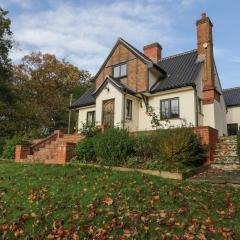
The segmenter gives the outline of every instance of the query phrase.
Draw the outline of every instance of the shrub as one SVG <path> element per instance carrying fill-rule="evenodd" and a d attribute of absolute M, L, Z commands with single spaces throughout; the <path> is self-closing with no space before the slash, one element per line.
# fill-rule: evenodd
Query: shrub
<path fill-rule="evenodd" d="M 29 140 L 24 136 L 25 137 L 19 136 L 15 136 L 11 139 L 6 141 L 5 145 L 3 146 L 3 150 L 2 157 L 8 159 L 14 159 L 15 157 L 15 153 L 16 145 L 20 144 L 24 145 L 25 144 L 29 144 Z"/>
<path fill-rule="evenodd" d="M 194 134 L 190 128 L 186 128 L 182 127 L 184 128 L 179 128 L 162 130 L 156 131 L 159 137 L 158 139 L 159 159 L 163 160 L 167 165 L 172 165 L 181 168 L 185 166 L 192 166 L 197 167 L 202 165 L 206 159 L 206 155 L 207 151 L 206 147 L 202 145 L 198 136 Z"/>
<path fill-rule="evenodd" d="M 134 155 L 138 158 L 144 161 L 149 160 L 150 160 L 156 157 L 157 153 L 157 139 L 155 131 L 154 132 L 148 133 L 142 133 L 138 135 L 134 138 L 134 145 L 133 147 L 134 151 Z"/>
<path fill-rule="evenodd" d="M 93 144 L 93 138 L 91 137 L 86 137 L 77 144 L 75 149 L 76 157 L 76 161 L 85 162 L 94 162 L 96 160 L 96 156 Z"/>
<path fill-rule="evenodd" d="M 93 139 L 93 143 L 96 154 L 96 156 L 100 159 L 100 163 L 102 164 L 109 165 L 116 165 L 123 164 L 126 160 L 128 156 L 132 155 L 133 151 L 133 138 L 129 136 L 128 131 L 124 129 L 116 128 L 110 128 L 105 132 L 101 134 L 97 134 Z"/>
<path fill-rule="evenodd" d="M 98 133 L 99 133 L 100 130 L 96 128 L 95 124 L 89 124 L 91 125 L 83 123 L 82 129 L 80 130 L 82 134 L 86 136 L 87 137 L 92 137 L 96 135 Z"/>
<path fill-rule="evenodd" d="M 237 135 L 237 153 L 240 161 L 240 130 L 239 128 Z"/>

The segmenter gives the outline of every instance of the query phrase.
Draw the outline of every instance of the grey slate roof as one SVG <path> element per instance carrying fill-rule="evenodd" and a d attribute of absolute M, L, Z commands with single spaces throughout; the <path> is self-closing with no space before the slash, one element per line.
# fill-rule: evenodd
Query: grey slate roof
<path fill-rule="evenodd" d="M 191 50 L 193 51 L 186 52 L 168 57 L 162 59 L 161 61 L 157 62 L 157 66 L 162 69 L 166 72 L 166 78 L 162 79 L 155 84 L 150 91 L 152 93 L 158 92 L 171 89 L 179 88 L 187 86 L 193 86 L 201 69 L 203 62 L 199 61 L 198 58 L 197 50 Z M 95 104 L 95 99 L 93 95 L 95 91 L 94 86 L 85 92 L 77 101 L 72 104 L 71 108 L 81 107 Z M 115 79 L 111 78 L 116 81 L 118 85 L 122 85 L 122 90 L 129 90 L 128 87 L 120 83 Z M 134 94 L 134 92 L 131 93 Z"/>
<path fill-rule="evenodd" d="M 80 98 L 74 102 L 73 103 L 70 108 L 74 108 L 86 106 L 93 105 L 97 102 L 96 101 L 92 94 L 93 94 L 95 90 L 95 85 L 94 87 L 88 88 Z"/>
<path fill-rule="evenodd" d="M 153 93 L 165 90 L 183 87 L 187 86 L 191 86 L 195 84 L 195 81 L 200 71 L 203 62 L 199 61 L 198 58 L 197 50 L 191 50 L 193 51 L 186 52 L 165 58 L 164 58 L 158 62 L 158 64 L 161 68 L 167 72 L 167 77 L 161 80 L 155 85 L 152 87 L 151 92 Z"/>
<path fill-rule="evenodd" d="M 237 88 L 224 89 L 223 91 L 223 95 L 227 106 L 233 106 L 240 105 L 240 87 L 235 87 Z"/>

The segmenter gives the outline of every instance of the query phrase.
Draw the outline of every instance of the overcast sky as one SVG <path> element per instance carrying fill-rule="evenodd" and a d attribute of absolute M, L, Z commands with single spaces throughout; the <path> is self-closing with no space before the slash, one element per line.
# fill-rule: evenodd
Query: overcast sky
<path fill-rule="evenodd" d="M 64 58 L 82 69 L 89 70 L 93 75 L 98 70 L 119 36 L 121 37 L 142 51 L 144 45 L 154 42 L 159 42 L 163 48 L 163 57 L 196 48 L 196 35 L 195 22 L 200 16 L 202 12 L 206 12 L 214 24 L 214 35 L 215 57 L 219 74 L 223 88 L 240 86 L 240 0 L 234 0 L 230 1 L 226 0 L 123 0 L 119 1 L 107 0 L 38 0 L 0 0 L 0 6 L 9 11 L 9 16 L 12 21 L 12 29 L 16 43 L 11 55 L 12 59 L 17 62 L 25 55 L 35 51 L 41 51 L 55 54 L 58 58 Z"/>

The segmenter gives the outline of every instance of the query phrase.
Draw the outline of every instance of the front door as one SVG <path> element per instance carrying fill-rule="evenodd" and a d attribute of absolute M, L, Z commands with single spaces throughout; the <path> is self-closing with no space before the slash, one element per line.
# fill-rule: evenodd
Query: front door
<path fill-rule="evenodd" d="M 114 125 L 114 99 L 109 99 L 111 100 L 107 100 L 103 101 L 103 105 L 102 118 L 102 124 L 105 126 L 109 127 L 113 127 Z"/>

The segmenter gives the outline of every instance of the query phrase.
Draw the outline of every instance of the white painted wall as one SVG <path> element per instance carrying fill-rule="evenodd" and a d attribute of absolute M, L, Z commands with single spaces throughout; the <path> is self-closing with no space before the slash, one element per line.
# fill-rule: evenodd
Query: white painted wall
<path fill-rule="evenodd" d="M 135 97 L 131 96 L 133 95 L 126 94 L 125 97 L 125 119 L 124 128 L 128 129 L 128 131 L 133 132 L 138 131 L 139 125 L 139 110 L 140 102 L 139 98 Z M 132 101 L 132 118 L 131 120 L 127 119 L 126 114 L 127 114 L 126 105 L 127 99 L 133 100 Z"/>
<path fill-rule="evenodd" d="M 96 106 L 94 105 L 90 105 L 92 106 L 88 106 L 79 108 L 78 123 L 78 131 L 79 133 L 82 128 L 83 126 L 83 123 L 86 123 L 87 117 L 87 112 L 92 111 L 96 111 Z"/>
<path fill-rule="evenodd" d="M 194 126 L 196 125 L 195 110 L 196 109 L 195 102 L 195 98 L 194 89 L 190 87 L 186 88 L 183 88 L 172 91 L 165 91 L 149 98 L 149 106 L 153 107 L 154 111 L 159 115 L 160 113 L 160 101 L 166 99 L 179 97 L 180 114 L 180 118 L 178 119 L 173 119 L 169 121 L 170 123 L 168 124 L 175 126 L 180 126 L 183 122 L 184 121 L 188 124 L 190 124 Z M 142 102 L 140 107 L 139 110 L 139 131 L 150 130 L 152 129 L 151 122 L 151 118 L 146 112 L 146 108 L 144 104 L 144 102 Z M 162 121 L 163 124 L 165 124 L 165 121 Z"/>
<path fill-rule="evenodd" d="M 114 99 L 114 125 L 117 126 L 122 126 L 123 120 L 123 94 L 114 86 L 110 83 L 107 83 L 106 87 L 100 92 L 96 99 L 96 123 L 97 125 L 101 125 L 102 123 L 102 109 L 103 101 L 105 100 Z"/>
<path fill-rule="evenodd" d="M 228 107 L 227 112 L 227 124 L 236 123 L 238 123 L 239 128 L 240 126 L 240 106 L 235 106 L 233 107 Z"/>

